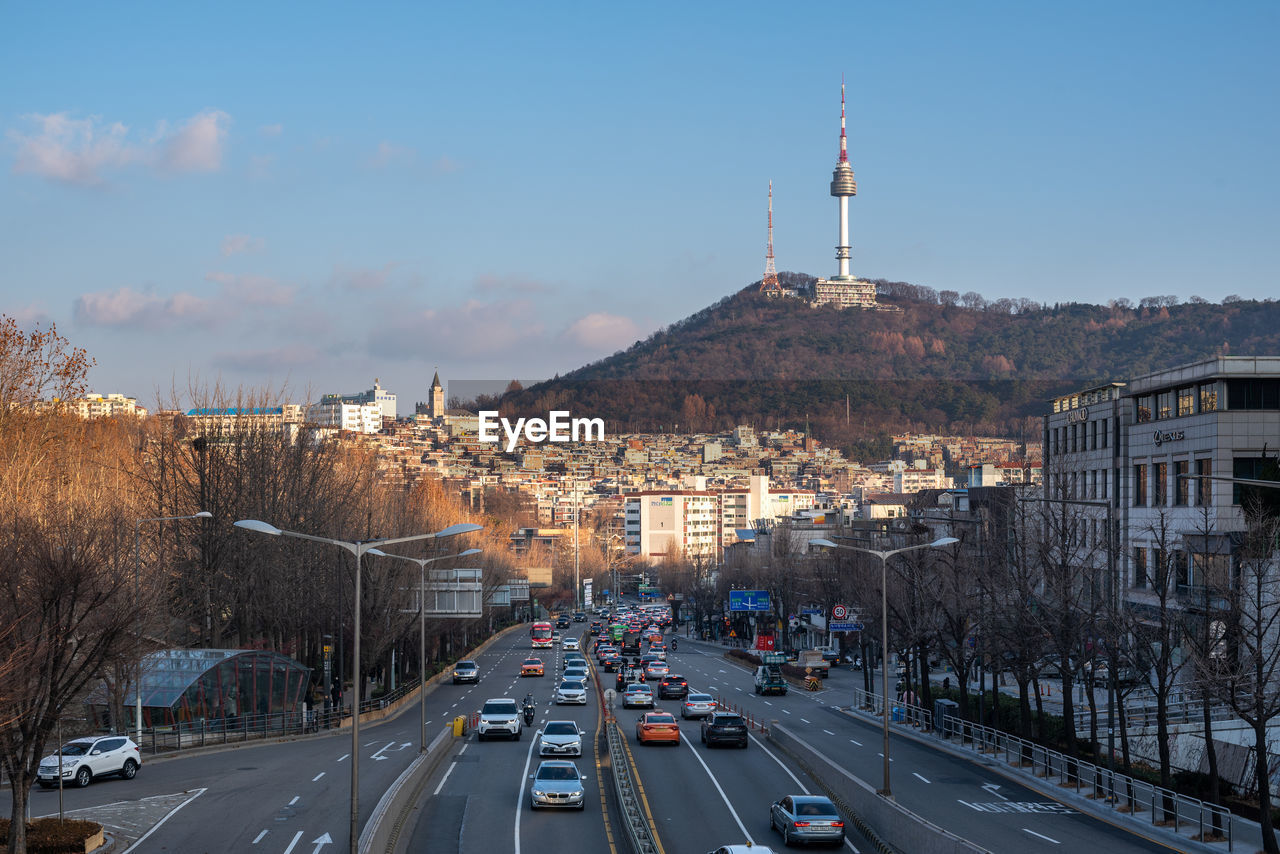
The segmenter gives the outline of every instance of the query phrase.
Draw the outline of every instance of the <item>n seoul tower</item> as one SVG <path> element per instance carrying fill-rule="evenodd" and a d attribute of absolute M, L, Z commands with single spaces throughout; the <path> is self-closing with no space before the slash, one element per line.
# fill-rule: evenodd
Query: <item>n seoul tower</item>
<path fill-rule="evenodd" d="M 851 251 L 848 234 L 848 201 L 857 191 L 853 170 L 848 161 L 847 148 L 845 106 L 845 85 L 842 78 L 841 95 L 840 146 L 838 162 L 833 172 L 830 188 L 830 195 L 839 199 L 839 242 L 836 248 L 836 257 L 838 261 L 838 275 L 834 278 L 838 281 L 851 279 L 850 268 Z"/>

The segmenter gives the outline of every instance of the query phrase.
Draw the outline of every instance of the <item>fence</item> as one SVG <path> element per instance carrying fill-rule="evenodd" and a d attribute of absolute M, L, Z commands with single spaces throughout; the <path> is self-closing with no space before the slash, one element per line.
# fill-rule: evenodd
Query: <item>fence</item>
<path fill-rule="evenodd" d="M 1093 764 L 1008 733 L 950 715 L 943 716 L 934 727 L 934 713 L 922 707 L 904 702 L 893 702 L 889 716 L 894 723 L 926 730 L 936 730 L 940 737 L 981 754 L 999 759 L 1009 765 L 1108 805 L 1113 811 L 1139 818 L 1145 811 L 1152 826 L 1167 827 L 1178 833 L 1190 833 L 1196 839 L 1207 842 L 1226 841 L 1228 852 L 1233 850 L 1231 813 L 1226 809 Z M 854 688 L 855 707 L 883 716 L 883 697 Z"/>

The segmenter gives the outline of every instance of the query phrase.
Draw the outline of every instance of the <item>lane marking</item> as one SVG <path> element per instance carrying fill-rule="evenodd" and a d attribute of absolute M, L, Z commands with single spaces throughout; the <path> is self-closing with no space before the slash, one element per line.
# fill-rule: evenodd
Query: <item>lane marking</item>
<path fill-rule="evenodd" d="M 835 735 L 835 733 L 829 730 L 823 729 L 822 731 L 827 734 L 833 736 Z"/>
<path fill-rule="evenodd" d="M 681 742 L 687 746 L 706 773 L 728 809 L 732 817 L 749 844 L 754 845 L 755 841 L 745 826 L 712 772 L 692 744 L 691 740 L 681 738 Z"/>
<path fill-rule="evenodd" d="M 345 754 L 341 757 L 336 761 L 341 762 L 349 758 L 350 754 Z"/>
<path fill-rule="evenodd" d="M 881 753 L 876 754 L 882 758 L 884 757 L 884 753 L 881 752 Z M 893 762 L 894 760 L 891 756 L 888 761 Z"/>
<path fill-rule="evenodd" d="M 520 854 L 521 850 L 520 839 L 521 821 L 522 817 L 525 788 L 528 781 L 528 773 L 534 749 L 541 734 L 540 730 L 535 732 L 531 738 L 521 778 L 521 784 L 518 790 L 514 826 L 514 854 Z"/>
<path fill-rule="evenodd" d="M 252 844 L 258 844 L 261 840 L 264 837 L 270 832 L 264 829 L 255 837 Z"/>
<path fill-rule="evenodd" d="M 291 854 L 291 853 L 298 842 L 303 835 L 303 831 L 298 831 L 295 835 L 290 843 L 283 853 L 284 854 Z"/>
<path fill-rule="evenodd" d="M 291 806 L 295 805 L 300 798 L 300 796 L 294 796 L 294 798 L 290 801 L 288 805 Z"/>
<path fill-rule="evenodd" d="M 464 742 L 460 750 L 459 751 L 459 755 L 460 755 L 465 752 L 468 746 L 469 746 L 469 742 Z"/>
<path fill-rule="evenodd" d="M 784 708 L 783 711 L 783 712 L 787 714 L 791 714 L 790 710 Z"/>
<path fill-rule="evenodd" d="M 849 739 L 850 742 L 858 746 L 863 746 L 862 743 L 857 741 L 853 739 Z"/>
<path fill-rule="evenodd" d="M 457 764 L 455 760 L 449 767 L 437 787 L 433 793 L 433 797 L 439 795 L 449 775 Z"/>
<path fill-rule="evenodd" d="M 185 806 L 205 792 L 207 788 L 196 789 L 191 798 L 176 806 L 171 810 L 156 824 L 144 834 L 127 849 L 122 854 L 130 854 L 152 834 L 157 830 L 170 818 Z"/>
<path fill-rule="evenodd" d="M 1026 828 L 1023 828 L 1023 831 L 1056 845 L 1061 843 L 1057 840 L 1053 839 L 1049 837 Z"/>
<path fill-rule="evenodd" d="M 320 780 L 327 772 L 321 771 L 316 777 L 312 778 L 312 782 L 314 782 Z"/>
<path fill-rule="evenodd" d="M 773 704 L 771 701 L 765 700 L 764 699 L 765 704 L 772 706 Z"/>
<path fill-rule="evenodd" d="M 806 719 L 802 718 L 800 718 L 800 721 L 807 724 L 812 723 Z"/>
<path fill-rule="evenodd" d="M 916 772 L 913 772 L 913 776 L 914 776 L 923 782 L 927 784 L 931 784 L 931 781 Z"/>

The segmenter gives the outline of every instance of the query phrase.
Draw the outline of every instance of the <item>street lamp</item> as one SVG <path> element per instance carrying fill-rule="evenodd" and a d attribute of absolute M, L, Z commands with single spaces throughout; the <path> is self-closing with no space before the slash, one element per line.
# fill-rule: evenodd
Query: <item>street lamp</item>
<path fill-rule="evenodd" d="M 957 543 L 960 539 L 953 537 L 942 537 L 930 543 L 914 545 L 891 550 L 876 550 L 838 544 L 826 539 L 815 539 L 810 541 L 811 545 L 829 548 L 839 548 L 868 554 L 876 557 L 881 561 L 882 577 L 882 652 L 883 736 L 883 786 L 880 794 L 892 799 L 890 783 L 890 727 L 890 707 L 888 685 L 889 659 L 887 601 L 887 559 L 895 555 L 909 551 L 928 548 L 939 548 Z"/>
<path fill-rule="evenodd" d="M 135 524 L 135 559 L 134 592 L 135 626 L 136 633 L 135 644 L 135 657 L 137 664 L 137 673 L 135 687 L 135 728 L 136 740 L 140 751 L 142 744 L 142 720 L 143 716 L 142 687 L 143 662 L 142 651 L 142 632 L 139 588 L 140 590 L 140 528 L 143 523 L 188 520 L 212 518 L 212 514 L 207 511 L 200 511 L 195 514 L 176 516 L 139 519 Z"/>
<path fill-rule="evenodd" d="M 361 690 L 360 650 L 361 632 L 361 557 L 378 546 L 451 536 L 481 530 L 482 526 L 471 523 L 459 523 L 434 533 L 353 542 L 284 530 L 259 520 L 238 520 L 233 525 L 249 531 L 274 536 L 287 536 L 340 546 L 353 554 L 356 562 L 354 607 L 353 646 L 354 675 L 356 694 L 353 710 L 351 758 L 352 762 L 351 787 L 351 806 L 349 840 L 350 854 L 358 854 L 358 835 L 359 733 Z"/>
<path fill-rule="evenodd" d="M 425 705 L 426 697 L 425 656 L 425 565 L 440 560 L 470 556 L 481 553 L 480 548 L 471 548 L 454 555 L 447 555 L 423 559 L 412 558 L 407 556 L 386 553 L 374 547 L 367 552 L 371 555 L 401 559 L 418 565 L 420 569 L 420 586 L 419 590 L 420 602 L 420 678 L 421 734 L 420 752 L 425 753 L 427 749 L 425 730 L 426 724 L 426 710 Z"/>

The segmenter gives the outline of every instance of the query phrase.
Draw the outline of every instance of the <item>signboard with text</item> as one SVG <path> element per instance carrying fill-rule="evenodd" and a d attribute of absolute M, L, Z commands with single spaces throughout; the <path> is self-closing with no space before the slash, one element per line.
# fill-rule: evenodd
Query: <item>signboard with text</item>
<path fill-rule="evenodd" d="M 856 622 L 830 622 L 827 627 L 829 631 L 836 632 L 847 632 L 862 631 L 864 627 L 862 623 Z"/>
<path fill-rule="evenodd" d="M 730 590 L 729 595 L 729 610 L 734 612 L 767 613 L 771 611 L 770 597 L 768 591 L 758 590 Z"/>

